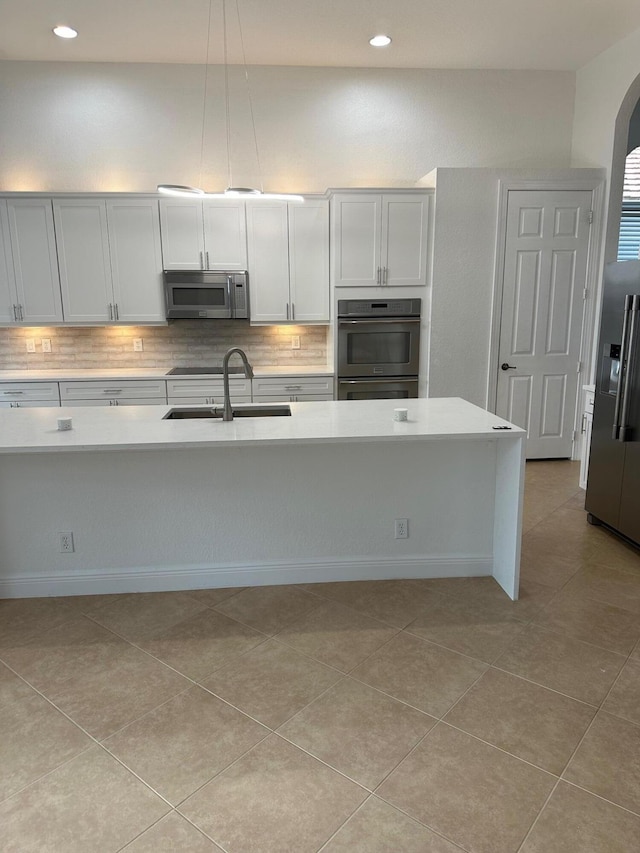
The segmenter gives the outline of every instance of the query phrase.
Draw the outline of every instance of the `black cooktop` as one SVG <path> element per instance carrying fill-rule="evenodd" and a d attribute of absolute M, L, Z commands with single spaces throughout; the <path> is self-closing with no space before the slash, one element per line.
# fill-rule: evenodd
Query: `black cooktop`
<path fill-rule="evenodd" d="M 208 375 L 215 374 L 220 375 L 224 372 L 221 366 L 202 366 L 200 367 L 175 367 L 169 370 L 166 375 Z M 229 368 L 229 374 L 240 374 L 244 375 L 244 368 L 234 366 Z"/>

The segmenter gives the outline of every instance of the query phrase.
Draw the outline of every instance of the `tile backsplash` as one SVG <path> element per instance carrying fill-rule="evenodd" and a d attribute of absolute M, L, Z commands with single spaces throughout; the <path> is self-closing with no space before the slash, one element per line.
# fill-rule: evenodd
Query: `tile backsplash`
<path fill-rule="evenodd" d="M 232 346 L 242 346 L 254 366 L 281 366 L 324 365 L 327 359 L 327 326 L 250 326 L 248 321 L 179 320 L 160 327 L 138 326 L 5 328 L 0 331 L 0 370 L 75 368 L 168 368 L 174 366 L 198 366 L 219 365 L 227 349 Z M 143 352 L 133 352 L 133 340 L 143 338 Z M 42 339 L 51 340 L 51 352 L 42 352 Z M 34 340 L 36 353 L 27 353 L 26 340 Z M 292 336 L 300 337 L 300 349 L 291 349 Z"/>

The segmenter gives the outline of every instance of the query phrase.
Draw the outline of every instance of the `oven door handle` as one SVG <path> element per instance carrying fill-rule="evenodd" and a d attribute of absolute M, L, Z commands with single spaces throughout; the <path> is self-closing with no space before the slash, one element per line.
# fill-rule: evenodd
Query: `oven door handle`
<path fill-rule="evenodd" d="M 395 377 L 386 379 L 373 377 L 362 379 L 338 379 L 339 384 L 373 384 L 377 385 L 382 384 L 400 384 L 408 381 L 412 382 L 417 380 L 417 377 L 409 376 L 406 377 L 402 376 L 397 376 Z"/>
<path fill-rule="evenodd" d="M 357 320 L 352 320 L 338 319 L 338 325 L 353 325 L 374 324 L 402 324 L 413 323 L 420 324 L 420 318 L 395 318 L 391 319 L 375 318 L 362 318 Z"/>

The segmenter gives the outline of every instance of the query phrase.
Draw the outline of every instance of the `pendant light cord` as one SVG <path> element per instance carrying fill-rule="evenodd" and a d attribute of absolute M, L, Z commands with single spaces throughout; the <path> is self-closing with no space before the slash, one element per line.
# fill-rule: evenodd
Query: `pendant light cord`
<path fill-rule="evenodd" d="M 204 84 L 203 91 L 203 110 L 201 138 L 200 172 L 199 177 L 199 186 L 203 186 L 203 170 L 206 120 L 206 111 L 209 70 L 209 56 L 210 48 L 211 22 L 212 0 L 209 0 L 208 24 L 207 31 L 207 42 L 205 64 Z"/>
<path fill-rule="evenodd" d="M 224 73 L 225 105 L 226 129 L 226 142 L 228 187 L 233 186 L 232 180 L 231 157 L 231 134 L 230 111 L 229 84 L 228 61 L 228 42 L 227 29 L 226 0 L 222 0 L 223 32 L 223 51 Z"/>
<path fill-rule="evenodd" d="M 240 41 L 246 88 L 248 98 L 256 159 L 260 186 L 260 190 L 264 193 L 264 187 L 261 164 L 257 139 L 253 102 L 250 85 L 245 50 L 241 21 L 238 0 L 235 0 L 236 15 L 237 17 Z"/>

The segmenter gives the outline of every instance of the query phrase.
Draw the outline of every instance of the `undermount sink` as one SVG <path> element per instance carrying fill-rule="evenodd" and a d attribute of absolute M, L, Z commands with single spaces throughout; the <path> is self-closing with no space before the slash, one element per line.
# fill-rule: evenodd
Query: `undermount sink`
<path fill-rule="evenodd" d="M 283 404 L 281 405 L 244 405 L 232 407 L 234 419 L 240 418 L 279 417 L 291 415 L 290 405 Z M 173 407 L 162 419 L 215 419 L 222 420 L 223 414 L 223 407 Z"/>

